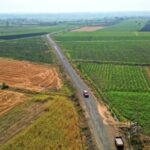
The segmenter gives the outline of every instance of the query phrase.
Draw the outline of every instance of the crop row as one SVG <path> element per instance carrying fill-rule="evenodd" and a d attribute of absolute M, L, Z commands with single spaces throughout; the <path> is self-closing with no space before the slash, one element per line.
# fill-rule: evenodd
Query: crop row
<path fill-rule="evenodd" d="M 42 38 L 38 37 L 34 38 L 24 39 L 9 41 L 4 41 L 0 42 L 0 57 L 6 57 L 16 59 L 23 60 L 27 60 L 36 62 L 51 63 L 52 63 L 53 59 L 52 54 L 49 49 L 49 48 L 46 44 Z"/>
<path fill-rule="evenodd" d="M 109 100 L 109 102 L 112 107 L 118 114 L 123 116 L 128 119 L 129 119 L 134 122 L 139 122 L 139 123 L 142 127 L 144 133 L 148 135 L 150 135 L 150 124 L 149 120 L 150 116 L 150 107 L 149 103 L 150 99 L 150 93 L 148 92 L 118 92 L 114 91 L 116 92 L 107 92 L 106 94 Z"/>
<path fill-rule="evenodd" d="M 148 91 L 150 90 L 150 86 L 148 80 L 148 78 L 146 74 L 146 69 L 142 67 L 128 66 L 119 65 L 105 64 L 84 63 L 79 63 L 81 64 L 78 64 L 78 68 L 94 82 L 98 88 L 102 89 L 104 91 Z"/>
<path fill-rule="evenodd" d="M 146 64 L 150 64 L 150 42 L 147 40 L 141 40 L 139 41 L 114 41 L 88 42 L 60 42 L 60 44 L 65 51 L 70 55 L 72 59 L 77 60 L 91 60 L 103 62 L 114 62 L 127 63 Z"/>

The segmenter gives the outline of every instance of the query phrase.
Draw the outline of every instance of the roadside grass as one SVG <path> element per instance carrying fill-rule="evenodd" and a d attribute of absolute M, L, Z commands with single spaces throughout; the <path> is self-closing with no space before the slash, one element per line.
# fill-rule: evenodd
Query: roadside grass
<path fill-rule="evenodd" d="M 26 60 L 35 62 L 48 63 L 53 63 L 53 61 L 54 55 L 52 50 L 46 43 L 42 37 L 33 37 L 35 38 L 21 39 L 16 40 L 4 41 L 0 42 L 0 57 L 4 57 L 16 59 L 21 60 Z"/>
<path fill-rule="evenodd" d="M 44 114 L 31 125 L 26 129 L 11 140 L 0 148 L 4 150 L 10 149 L 15 150 L 20 149 L 24 150 L 29 149 L 29 150 L 52 149 L 85 149 L 85 146 L 81 134 L 79 122 L 78 114 L 73 103 L 68 97 L 60 95 L 55 95 L 48 99 L 48 102 L 44 104 L 43 108 L 46 110 Z"/>

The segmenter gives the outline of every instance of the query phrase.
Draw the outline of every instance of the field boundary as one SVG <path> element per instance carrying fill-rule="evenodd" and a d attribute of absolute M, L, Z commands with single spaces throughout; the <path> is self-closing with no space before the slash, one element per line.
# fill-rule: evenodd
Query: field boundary
<path fill-rule="evenodd" d="M 135 62 L 131 63 L 126 62 L 112 61 L 104 61 L 90 60 L 75 59 L 71 61 L 74 63 L 88 63 L 103 64 L 108 64 L 117 65 L 132 66 L 138 66 L 145 67 L 143 66 L 149 67 L 150 65 L 150 63 L 142 63 L 144 64 L 134 63 Z"/>

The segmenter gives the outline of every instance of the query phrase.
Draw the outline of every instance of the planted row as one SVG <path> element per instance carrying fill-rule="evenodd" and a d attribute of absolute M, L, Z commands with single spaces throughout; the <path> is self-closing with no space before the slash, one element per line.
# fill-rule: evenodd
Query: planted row
<path fill-rule="evenodd" d="M 118 65 L 106 64 L 102 64 L 86 63 L 82 63 L 78 65 L 79 69 L 85 74 L 96 84 L 98 88 L 100 88 L 104 91 L 148 91 L 150 90 L 150 86 L 148 80 L 148 78 L 146 74 L 146 69 L 141 67 L 129 66 Z"/>

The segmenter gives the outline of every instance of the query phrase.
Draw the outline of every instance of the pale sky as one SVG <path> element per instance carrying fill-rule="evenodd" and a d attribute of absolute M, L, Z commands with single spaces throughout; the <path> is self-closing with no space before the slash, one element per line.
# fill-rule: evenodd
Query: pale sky
<path fill-rule="evenodd" d="M 16 12 L 23 13 L 52 13 L 71 12 L 97 12 L 116 11 L 149 11 L 150 9 L 150 0 L 0 0 L 0 13 L 18 13 Z"/>

